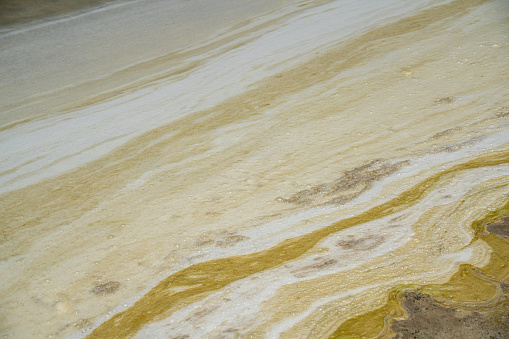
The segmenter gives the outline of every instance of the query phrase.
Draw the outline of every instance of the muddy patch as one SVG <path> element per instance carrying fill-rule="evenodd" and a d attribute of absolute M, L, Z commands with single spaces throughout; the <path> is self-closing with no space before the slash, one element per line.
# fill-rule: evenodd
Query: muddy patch
<path fill-rule="evenodd" d="M 386 177 L 397 171 L 402 167 L 409 164 L 409 161 L 403 161 L 392 163 L 382 159 L 377 159 L 350 170 L 344 171 L 342 176 L 332 182 L 319 184 L 308 189 L 300 191 L 288 198 L 278 197 L 276 201 L 284 203 L 289 203 L 301 205 L 306 205 L 314 203 L 330 205 L 343 204 L 356 198 L 366 191 L 372 188 L 373 183 Z"/>
<path fill-rule="evenodd" d="M 216 242 L 216 246 L 219 247 L 224 248 L 233 246 L 239 242 L 242 241 L 249 239 L 248 237 L 240 235 L 233 235 L 227 237 L 223 240 L 218 241 Z"/>
<path fill-rule="evenodd" d="M 396 320 L 391 327 L 396 334 L 392 339 L 426 339 L 431 338 L 454 339 L 461 338 L 463 339 L 496 338 L 500 339 L 509 337 L 509 328 L 505 328 L 504 324 L 497 324 L 482 313 L 473 311 L 467 312 L 445 307 L 436 303 L 430 295 L 413 292 L 406 292 L 404 296 L 403 306 L 407 311 L 409 315 L 408 319 L 400 320 Z"/>
<path fill-rule="evenodd" d="M 343 249 L 352 250 L 362 250 L 362 251 L 374 249 L 384 242 L 385 238 L 381 236 L 356 237 L 352 235 L 347 235 L 344 239 L 340 239 L 336 244 Z"/>
<path fill-rule="evenodd" d="M 486 229 L 487 231 L 500 237 L 509 237 L 509 216 L 505 216 L 501 222 L 486 224 Z"/>
<path fill-rule="evenodd" d="M 217 307 L 213 307 L 213 308 L 206 309 L 198 311 L 193 314 L 186 319 L 185 321 L 189 321 L 198 323 L 202 318 L 210 314 L 217 309 Z"/>
<path fill-rule="evenodd" d="M 433 145 L 432 148 L 433 149 L 426 153 L 429 154 L 433 154 L 445 152 L 455 152 L 464 148 L 465 147 L 470 147 L 476 144 L 477 144 L 485 139 L 485 136 L 477 136 L 461 142 L 453 143 L 446 145 L 438 146 L 440 145 Z"/>
<path fill-rule="evenodd" d="M 313 260 L 317 261 L 317 262 L 311 265 L 306 266 L 301 268 L 297 270 L 292 271 L 291 273 L 293 273 L 295 277 L 303 277 L 307 276 L 312 273 L 324 269 L 328 268 L 337 264 L 338 260 L 332 258 L 328 258 L 320 257 Z"/>
<path fill-rule="evenodd" d="M 121 283 L 116 281 L 109 281 L 109 282 L 101 284 L 97 284 L 92 288 L 91 292 L 97 295 L 103 295 L 115 293 L 120 287 Z"/>
<path fill-rule="evenodd" d="M 456 99 L 456 98 L 452 96 L 447 96 L 449 97 L 444 97 L 436 99 L 435 98 L 435 103 L 440 104 L 449 104 L 453 103 Z"/>

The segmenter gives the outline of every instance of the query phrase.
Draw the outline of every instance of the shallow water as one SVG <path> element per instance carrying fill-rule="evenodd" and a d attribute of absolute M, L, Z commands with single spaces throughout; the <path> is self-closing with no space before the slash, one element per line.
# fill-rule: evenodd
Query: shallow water
<path fill-rule="evenodd" d="M 235 5 L 225 1 L 210 9 L 200 2 L 131 2 L 11 28 L 0 35 L 1 78 L 0 177 L 2 235 L 0 247 L 0 333 L 7 338 L 73 337 L 206 338 L 323 338 L 345 335 L 392 337 L 391 318 L 406 317 L 390 308 L 398 291 L 420 288 L 454 307 L 482 307 L 503 295 L 497 284 L 507 281 L 509 273 L 501 266 L 495 275 L 490 267 L 505 264 L 507 240 L 471 226 L 504 207 L 509 199 L 509 108 L 507 83 L 509 65 L 508 6 L 504 1 L 388 1 L 254 2 L 246 0 Z M 467 266 L 493 278 L 472 291 L 456 274 Z"/>

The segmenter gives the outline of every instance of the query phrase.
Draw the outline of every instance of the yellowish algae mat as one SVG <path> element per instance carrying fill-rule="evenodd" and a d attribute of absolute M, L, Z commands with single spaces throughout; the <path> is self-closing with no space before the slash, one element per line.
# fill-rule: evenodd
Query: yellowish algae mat
<path fill-rule="evenodd" d="M 508 307 L 509 261 L 508 237 L 487 231 L 509 213 L 509 91 L 507 84 L 509 67 L 508 6 L 505 1 L 388 1 L 370 12 L 349 1 L 325 1 L 318 3 L 291 2 L 211 36 L 207 41 L 164 55 L 121 65 L 106 77 L 89 79 L 74 86 L 55 85 L 53 91 L 3 105 L 6 115 L 0 128 L 0 221 L 0 336 L 8 338 L 343 338 L 395 337 L 392 325 L 410 316 L 404 308 L 404 293 L 413 291 L 432 296 L 439 305 L 467 312 L 480 311 L 503 330 L 509 330 L 503 316 Z"/>

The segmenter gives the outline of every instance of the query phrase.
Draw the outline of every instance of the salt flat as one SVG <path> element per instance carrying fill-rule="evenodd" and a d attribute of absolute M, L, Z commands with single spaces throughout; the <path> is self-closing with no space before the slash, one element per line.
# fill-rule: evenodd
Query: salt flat
<path fill-rule="evenodd" d="M 431 295 L 440 305 L 465 312 L 480 311 L 502 334 L 508 331 L 506 320 L 509 249 L 506 237 L 488 232 L 485 225 L 507 215 L 509 195 L 508 7 L 504 1 L 383 1 L 255 2 L 246 0 L 231 6 L 226 0 L 215 7 L 198 2 L 131 1 L 4 31 L 0 37 L 1 85 L 0 171 L 1 237 L 0 248 L 0 333 L 7 338 L 201 338 L 265 338 L 394 337 L 393 322 L 409 317 L 402 305 L 404 292 L 415 291 Z"/>

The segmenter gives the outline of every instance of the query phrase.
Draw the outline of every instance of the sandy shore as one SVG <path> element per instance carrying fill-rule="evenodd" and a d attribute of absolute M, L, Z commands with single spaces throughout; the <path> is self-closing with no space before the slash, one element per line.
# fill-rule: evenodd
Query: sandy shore
<path fill-rule="evenodd" d="M 474 328 L 469 335 L 505 336 L 509 330 L 506 317 L 509 277 L 507 222 L 509 194 L 509 133 L 507 4 L 503 1 L 387 1 L 367 6 L 362 1 L 344 1 L 259 3 L 245 12 L 240 4 L 229 11 L 193 14 L 203 27 L 179 19 L 170 27 L 161 1 L 147 2 L 142 9 L 134 4 L 1 35 L 5 47 L 0 56 L 10 67 L 3 69 L 0 139 L 0 218 L 3 222 L 0 245 L 0 335 L 9 338 L 339 338 L 439 336 Z M 199 2 L 179 3 L 184 14 Z M 171 32 L 182 32 L 180 39 L 171 39 Z M 125 29 L 112 29 L 129 21 Z"/>

